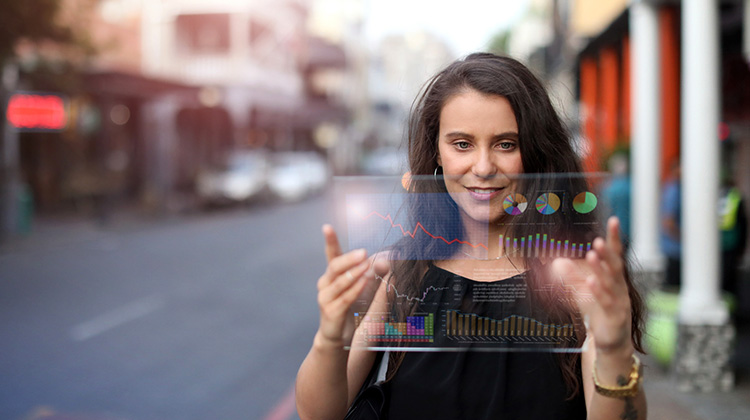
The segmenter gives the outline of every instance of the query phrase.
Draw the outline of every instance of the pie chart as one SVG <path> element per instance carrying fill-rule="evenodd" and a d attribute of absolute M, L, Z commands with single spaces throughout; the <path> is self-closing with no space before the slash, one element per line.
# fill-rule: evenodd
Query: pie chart
<path fill-rule="evenodd" d="M 598 201 L 596 197 L 593 193 L 589 192 L 582 192 L 574 197 L 573 202 L 573 206 L 574 210 L 581 214 L 585 214 L 589 213 L 595 209 L 597 205 Z"/>
<path fill-rule="evenodd" d="M 555 213 L 559 209 L 561 201 L 558 195 L 554 193 L 544 193 L 537 198 L 536 203 L 536 208 L 538 212 L 544 215 L 549 215 Z"/>
<path fill-rule="evenodd" d="M 503 207 L 506 213 L 513 215 L 519 215 L 523 213 L 526 209 L 528 205 L 527 199 L 522 194 L 518 193 L 508 195 L 503 202 Z"/>

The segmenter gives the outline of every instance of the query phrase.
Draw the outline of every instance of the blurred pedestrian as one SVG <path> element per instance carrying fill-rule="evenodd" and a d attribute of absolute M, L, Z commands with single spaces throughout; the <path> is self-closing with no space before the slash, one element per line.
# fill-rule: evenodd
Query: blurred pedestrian
<path fill-rule="evenodd" d="M 621 234 L 625 251 L 627 251 L 630 245 L 630 220 L 631 198 L 631 180 L 629 172 L 629 157 L 627 153 L 623 152 L 616 152 L 609 160 L 608 164 L 612 177 L 610 183 L 603 189 L 603 196 L 605 200 L 610 207 L 613 215 L 617 216 L 620 221 Z"/>
<path fill-rule="evenodd" d="M 739 298 L 738 277 L 738 267 L 747 243 L 747 219 L 743 197 L 731 178 L 725 174 L 719 205 L 719 219 L 721 234 L 722 264 L 722 289 Z"/>
<path fill-rule="evenodd" d="M 680 163 L 676 160 L 670 167 L 670 171 L 664 186 L 662 194 L 661 207 L 661 232 L 660 236 L 661 248 L 667 259 L 666 275 L 665 284 L 668 286 L 679 286 L 681 282 L 681 235 L 680 231 L 681 221 L 681 186 L 680 188 L 681 176 Z"/>

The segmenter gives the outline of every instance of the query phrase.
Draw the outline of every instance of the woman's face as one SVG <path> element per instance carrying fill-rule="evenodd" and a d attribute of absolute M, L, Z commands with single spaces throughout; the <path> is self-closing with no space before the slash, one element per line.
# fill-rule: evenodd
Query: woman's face
<path fill-rule="evenodd" d="M 484 94 L 469 88 L 449 98 L 441 109 L 438 145 L 438 164 L 442 166 L 447 190 L 465 215 L 479 222 L 497 222 L 505 213 L 501 202 L 514 191 L 515 180 L 511 175 L 523 173 L 523 168 L 519 146 L 518 127 L 514 113 L 508 100 L 501 96 Z"/>

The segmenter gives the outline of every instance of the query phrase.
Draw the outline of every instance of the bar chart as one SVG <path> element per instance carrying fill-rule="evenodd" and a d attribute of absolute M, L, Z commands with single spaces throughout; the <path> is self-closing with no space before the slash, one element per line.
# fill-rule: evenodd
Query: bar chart
<path fill-rule="evenodd" d="M 577 257 L 582 258 L 586 251 L 590 250 L 591 246 L 591 242 L 572 242 L 568 239 L 556 238 L 540 233 L 530 235 L 515 237 L 500 235 L 498 239 L 501 251 L 506 255 L 514 254 L 523 257 L 535 258 L 558 257 Z"/>
<path fill-rule="evenodd" d="M 568 342 L 572 343 L 576 341 L 575 329 L 573 324 L 566 324 L 544 323 L 529 317 L 517 315 L 512 315 L 499 319 L 495 319 L 470 313 L 465 313 L 455 310 L 447 310 L 444 321 L 446 336 L 449 339 L 464 341 L 478 340 L 483 343 L 489 340 L 509 342 L 516 341 L 528 341 L 532 338 L 536 341 L 557 344 Z"/>
<path fill-rule="evenodd" d="M 389 313 L 366 314 L 354 313 L 355 325 L 358 332 L 357 340 L 362 344 L 367 346 L 380 343 L 385 343 L 389 345 L 395 343 L 433 343 L 435 337 L 434 324 L 435 316 L 433 313 L 423 314 L 417 314 L 407 317 L 405 322 L 391 322 Z"/>

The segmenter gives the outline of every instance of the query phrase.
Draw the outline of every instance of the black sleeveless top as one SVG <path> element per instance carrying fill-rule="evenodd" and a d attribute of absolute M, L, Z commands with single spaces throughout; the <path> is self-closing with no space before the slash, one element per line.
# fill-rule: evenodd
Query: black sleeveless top
<path fill-rule="evenodd" d="M 408 352 L 393 379 L 385 384 L 385 390 L 389 397 L 388 418 L 392 420 L 409 419 L 463 419 L 482 420 L 486 419 L 561 420 L 586 418 L 586 408 L 582 388 L 573 399 L 567 400 L 570 395 L 563 378 L 558 355 L 548 352 L 490 352 L 460 351 L 456 352 Z M 418 311 L 432 312 L 458 309 L 467 313 L 496 317 L 511 313 L 532 316 L 536 315 L 524 293 L 526 282 L 523 274 L 495 282 L 476 282 L 431 265 L 423 280 L 423 288 L 429 291 L 419 305 Z M 502 284 L 504 297 L 498 298 L 496 286 Z M 489 291 L 496 294 L 494 299 L 481 299 Z M 440 345 L 438 332 L 436 339 Z"/>

